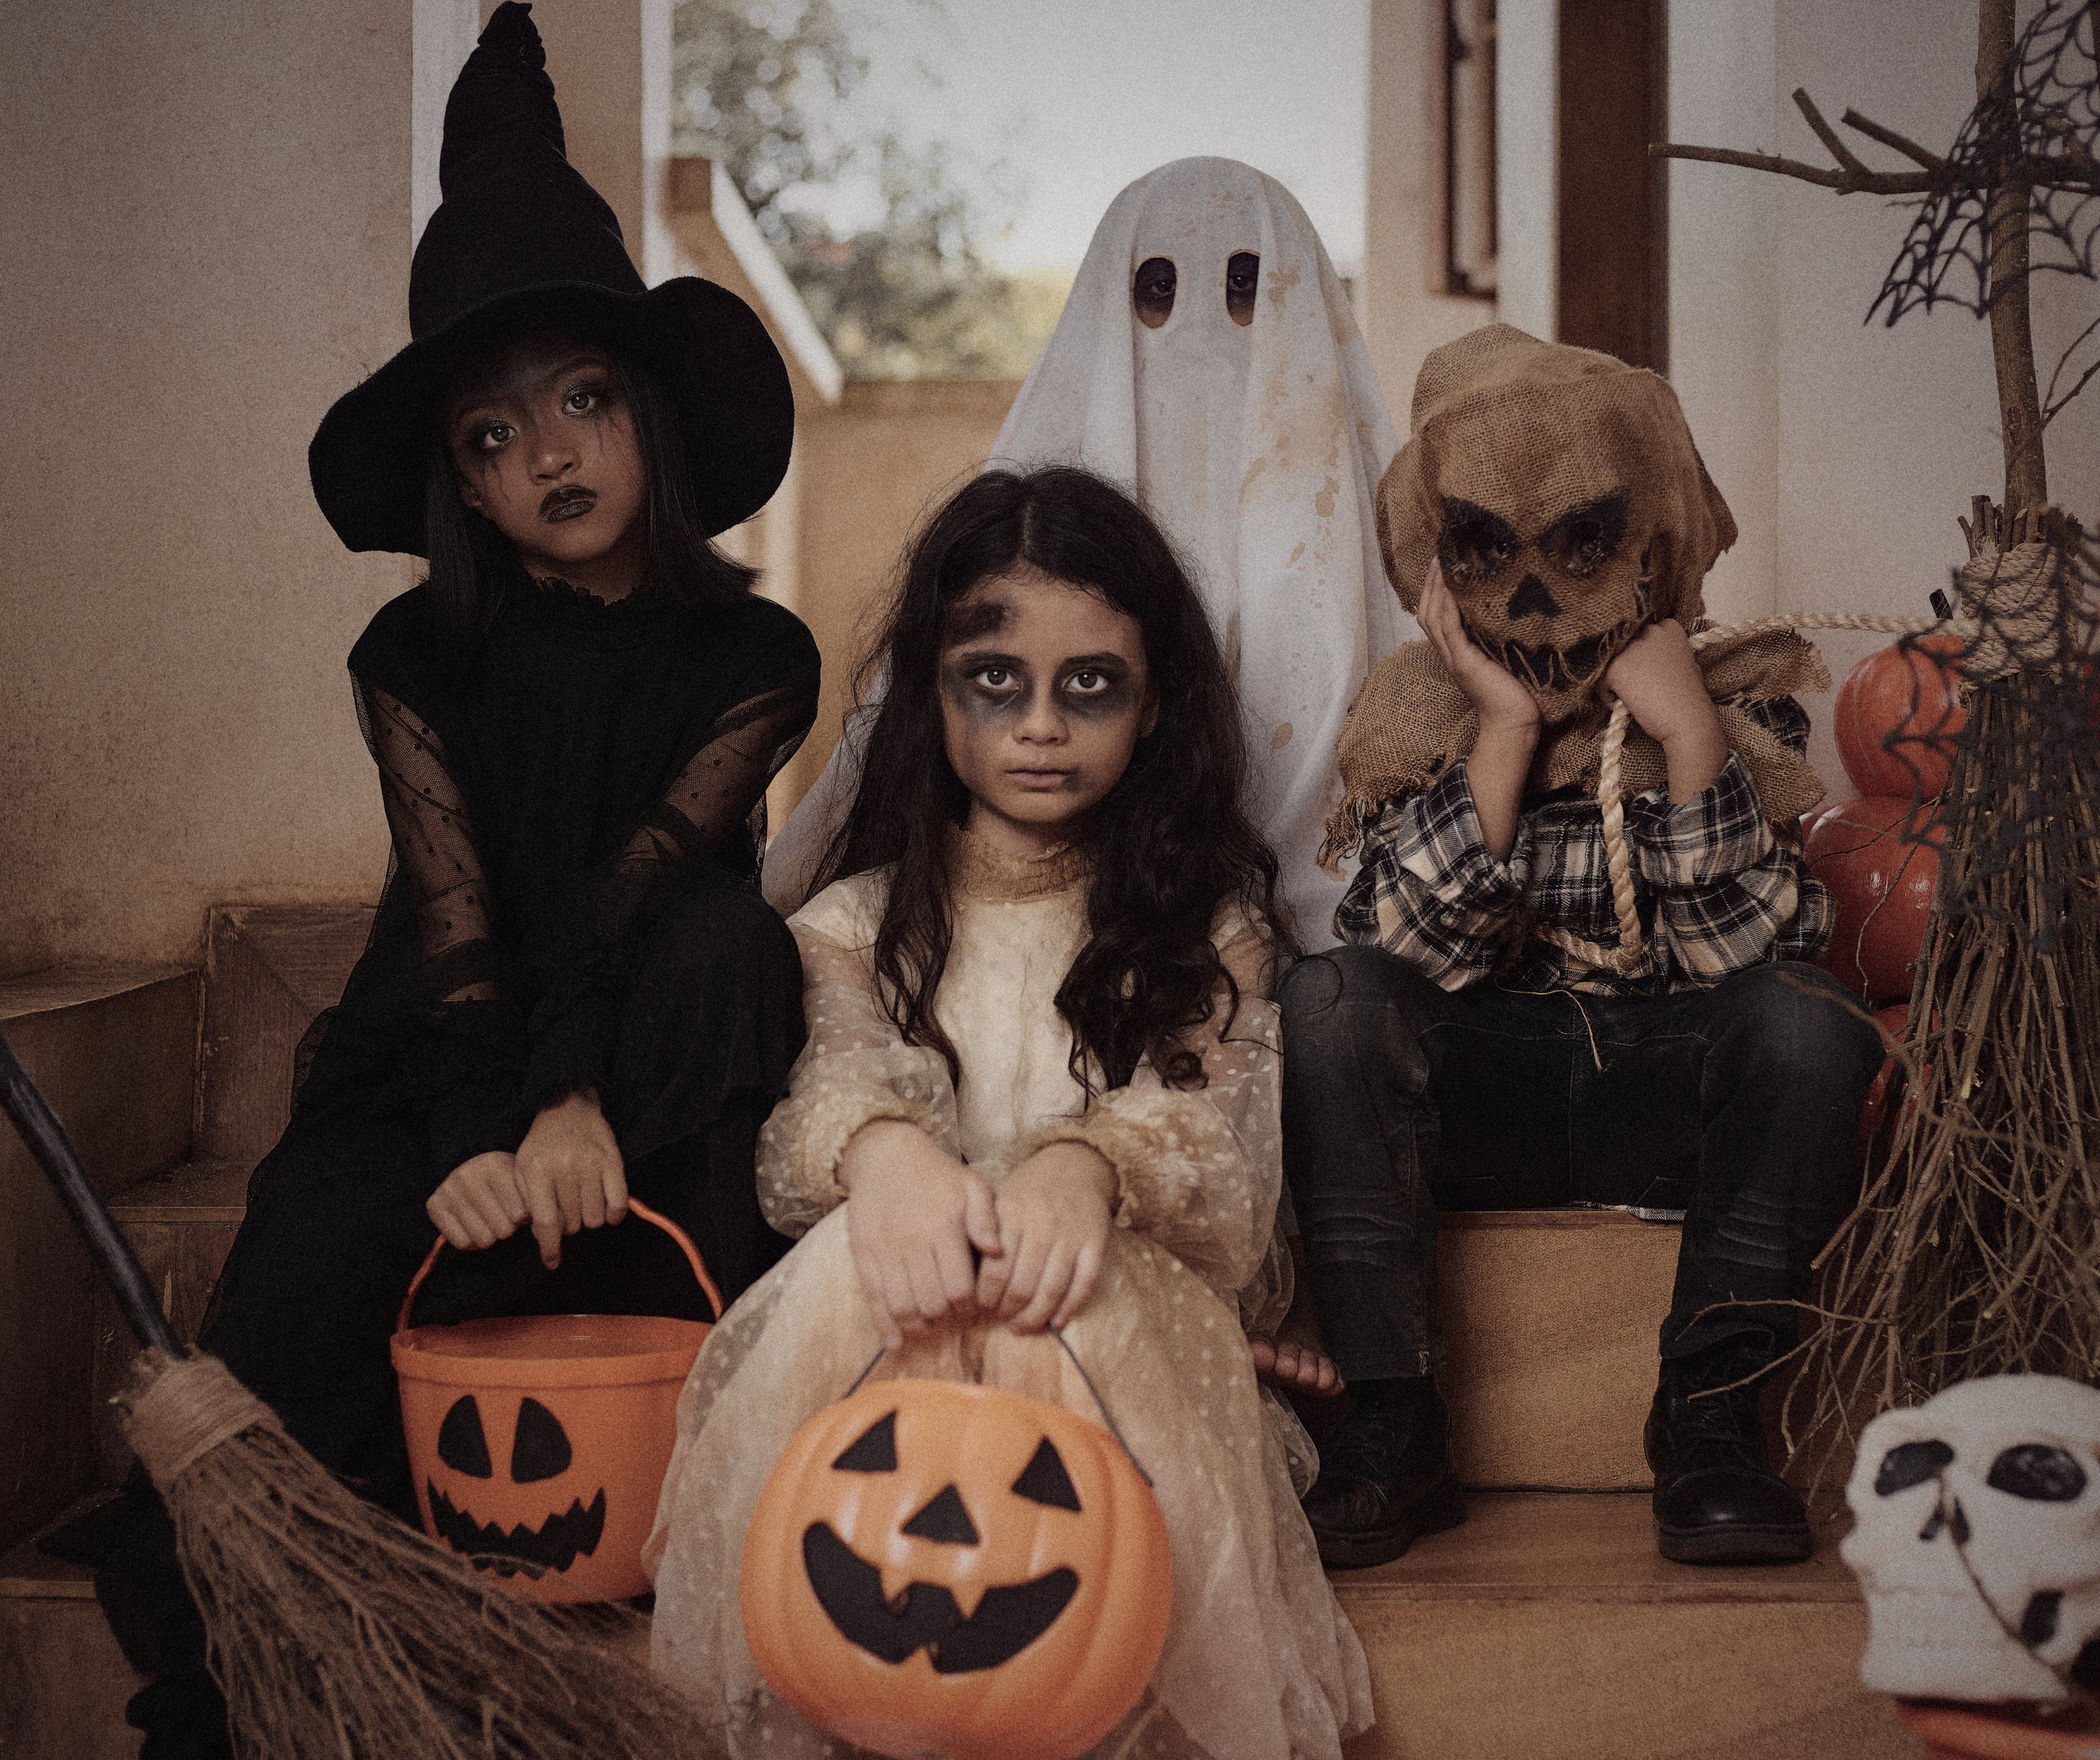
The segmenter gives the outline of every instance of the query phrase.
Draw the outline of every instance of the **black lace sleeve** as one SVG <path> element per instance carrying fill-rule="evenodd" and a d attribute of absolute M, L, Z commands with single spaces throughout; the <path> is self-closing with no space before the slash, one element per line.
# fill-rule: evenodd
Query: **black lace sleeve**
<path fill-rule="evenodd" d="M 427 1111 L 434 1162 L 448 1171 L 479 1152 L 516 1147 L 530 1119 L 519 1102 L 526 1054 L 526 1023 L 492 933 L 489 892 L 465 797 L 449 768 L 443 741 L 424 719 L 398 699 L 367 680 L 360 682 L 360 719 L 379 772 L 398 878 L 412 900 L 423 957 L 419 976 L 420 1002 L 428 1041 L 414 1067 L 414 1090 Z"/>
<path fill-rule="evenodd" d="M 814 719 L 816 698 L 812 674 L 753 695 L 715 720 L 669 787 L 642 812 L 635 830 L 617 855 L 579 875 L 567 892 L 554 930 L 526 954 L 537 969 L 539 997 L 527 1027 L 531 1050 L 522 1092 L 527 1107 L 536 1111 L 571 1093 L 600 1086 L 610 1059 L 635 939 L 660 901 L 684 885 L 748 873 L 752 860 L 748 831 L 769 781 L 796 749 Z"/>

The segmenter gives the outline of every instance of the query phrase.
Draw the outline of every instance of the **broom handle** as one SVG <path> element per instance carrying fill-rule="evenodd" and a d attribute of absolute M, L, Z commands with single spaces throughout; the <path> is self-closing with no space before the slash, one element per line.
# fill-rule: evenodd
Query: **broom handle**
<path fill-rule="evenodd" d="M 4 1038 L 0 1036 L 0 1104 L 56 1190 L 141 1343 L 175 1360 L 186 1356 L 163 1314 L 143 1270 L 95 1186 L 70 1136 Z"/>

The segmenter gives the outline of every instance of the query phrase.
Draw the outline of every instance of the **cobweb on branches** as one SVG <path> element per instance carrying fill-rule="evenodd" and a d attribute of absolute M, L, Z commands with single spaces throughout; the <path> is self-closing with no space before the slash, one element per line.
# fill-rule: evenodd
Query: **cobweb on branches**
<path fill-rule="evenodd" d="M 2093 279 L 2100 266 L 2100 11 L 2087 0 L 2049 0 L 2015 46 L 2013 103 L 1982 100 L 1971 112 L 1941 168 L 1938 187 L 1925 199 L 1868 315 L 1883 310 L 1890 326 L 1909 310 L 1947 301 L 1983 316 L 1995 300 L 2023 282 L 2018 276 L 1992 287 L 1989 217 L 1995 191 L 2013 182 L 2031 186 L 2028 274 L 2048 268 Z"/>

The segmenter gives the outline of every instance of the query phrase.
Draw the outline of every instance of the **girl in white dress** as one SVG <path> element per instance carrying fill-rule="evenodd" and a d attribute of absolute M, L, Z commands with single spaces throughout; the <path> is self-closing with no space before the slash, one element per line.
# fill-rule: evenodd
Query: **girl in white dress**
<path fill-rule="evenodd" d="M 1144 1698 L 1095 1753 L 1163 1760 L 1330 1760 L 1370 1717 L 1363 1653 L 1330 1591 L 1296 1499 L 1312 1452 L 1287 1410 L 1257 1390 L 1241 1328 L 1273 1324 L 1290 1300 L 1288 1261 L 1271 1244 L 1280 1178 L 1277 1041 L 1270 989 L 1276 863 L 1239 806 L 1246 766 L 1237 698 L 1201 605 L 1167 543 L 1127 496 L 1079 469 L 982 476 L 937 513 L 915 544 L 887 632 L 892 683 L 870 735 L 857 803 L 824 864 L 829 884 L 791 922 L 804 961 L 810 1040 L 761 1146 L 760 1196 L 770 1221 L 801 1242 L 737 1303 L 710 1339 L 681 1398 L 680 1435 L 648 1552 L 658 1589 L 652 1661 L 706 1709 L 728 1754 L 792 1759 L 842 1752 L 768 1689 L 744 1642 L 734 1591 L 752 1507 L 784 1442 L 811 1414 L 843 1394 L 880 1349 L 876 1376 L 939 1376 L 998 1385 L 1097 1414 L 1076 1364 L 1085 1366 L 1155 1485 L 1171 1537 L 1175 1597 L 1166 1644 Z"/>

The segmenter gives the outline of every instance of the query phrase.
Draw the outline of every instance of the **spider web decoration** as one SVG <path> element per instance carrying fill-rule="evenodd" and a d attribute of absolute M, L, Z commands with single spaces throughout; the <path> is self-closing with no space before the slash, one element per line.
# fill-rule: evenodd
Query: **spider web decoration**
<path fill-rule="evenodd" d="M 2094 279 L 2100 222 L 2100 15 L 2087 0 L 2049 0 L 2022 34 L 2013 52 L 2014 90 L 2010 105 L 1985 99 L 1972 110 L 1918 213 L 1868 315 L 1887 308 L 1885 322 L 1891 326 L 1908 311 L 1944 301 L 1984 316 L 1996 300 L 2024 282 L 2017 275 L 1993 287 L 1989 218 L 1995 192 L 2011 183 L 2031 186 L 2028 275 L 2045 268 Z"/>
<path fill-rule="evenodd" d="M 1963 786 L 1950 790 L 1942 807 L 1946 843 L 1939 911 L 1946 919 L 1986 918 L 2007 926 L 2024 952 L 2049 957 L 2058 952 L 2068 929 L 2100 913 L 2100 730 L 2094 720 L 2100 706 L 2100 578 L 2083 547 L 2067 552 L 2039 542 L 1979 557 L 1955 576 L 1963 615 L 1976 625 L 1957 663 L 1968 702 L 1965 724 L 1952 737 Z M 1890 739 L 1892 750 L 1930 738 L 1933 729 Z M 1912 635 L 1898 644 L 1908 650 L 1925 639 Z"/>

